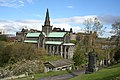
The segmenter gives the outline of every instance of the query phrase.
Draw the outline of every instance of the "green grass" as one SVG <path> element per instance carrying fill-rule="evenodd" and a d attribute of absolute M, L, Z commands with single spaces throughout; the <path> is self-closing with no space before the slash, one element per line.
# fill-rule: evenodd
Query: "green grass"
<path fill-rule="evenodd" d="M 44 78 L 42 77 L 52 76 L 64 74 L 65 74 L 69 73 L 65 70 L 66 71 L 60 71 L 50 72 L 37 74 L 33 74 L 35 77 L 35 79 Z M 23 78 L 13 79 L 11 80 L 32 80 L 31 77 L 32 76 L 31 74 L 28 78 L 28 79 L 25 77 Z"/>
<path fill-rule="evenodd" d="M 62 74 L 66 74 L 69 73 L 65 70 L 66 71 L 59 71 L 51 72 L 40 74 L 35 74 L 36 79 L 37 78 L 40 78 L 48 76 L 53 76 Z"/>
<path fill-rule="evenodd" d="M 120 76 L 120 64 L 116 64 L 118 65 L 114 65 L 108 68 L 100 70 L 97 72 L 90 74 L 83 74 L 78 76 L 71 79 L 69 80 L 115 80 L 116 77 Z"/>
<path fill-rule="evenodd" d="M 53 61 L 57 60 L 62 59 L 61 56 L 53 56 L 45 55 L 41 57 L 41 60 L 45 62 L 48 61 Z"/>

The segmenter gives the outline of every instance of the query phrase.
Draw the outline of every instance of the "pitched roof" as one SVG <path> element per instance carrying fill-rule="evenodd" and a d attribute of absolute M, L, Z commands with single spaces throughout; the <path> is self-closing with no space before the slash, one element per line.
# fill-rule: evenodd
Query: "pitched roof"
<path fill-rule="evenodd" d="M 62 41 L 46 41 L 45 44 L 55 44 L 59 45 L 63 43 Z"/>
<path fill-rule="evenodd" d="M 61 59 L 59 60 L 46 62 L 44 63 L 45 65 L 50 64 L 54 67 L 60 67 L 68 65 L 71 65 L 75 63 L 71 60 L 67 59 Z"/>
<path fill-rule="evenodd" d="M 25 43 L 37 43 L 39 41 L 31 40 L 24 40 Z"/>
<path fill-rule="evenodd" d="M 67 33 L 65 32 L 52 32 L 48 34 L 48 37 L 65 37 L 63 36 Z"/>
<path fill-rule="evenodd" d="M 42 33 L 27 33 L 26 37 L 40 37 L 38 36 Z"/>
<path fill-rule="evenodd" d="M 72 43 L 65 43 L 62 45 L 66 45 L 71 46 L 76 45 Z"/>

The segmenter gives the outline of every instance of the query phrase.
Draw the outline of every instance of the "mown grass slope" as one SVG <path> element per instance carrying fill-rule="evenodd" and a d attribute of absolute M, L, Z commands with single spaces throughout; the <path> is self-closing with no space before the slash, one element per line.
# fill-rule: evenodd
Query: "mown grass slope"
<path fill-rule="evenodd" d="M 120 63 L 115 65 L 114 65 L 105 69 L 100 70 L 97 72 L 90 74 L 83 74 L 78 76 L 71 79 L 69 80 L 115 80 L 116 77 L 120 76 Z"/>

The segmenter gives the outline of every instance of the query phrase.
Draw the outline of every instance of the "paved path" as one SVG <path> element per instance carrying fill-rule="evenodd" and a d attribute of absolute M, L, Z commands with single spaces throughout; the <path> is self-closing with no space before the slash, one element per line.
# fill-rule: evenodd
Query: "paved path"
<path fill-rule="evenodd" d="M 56 76 L 50 76 L 43 78 L 37 79 L 40 80 L 67 80 L 78 75 L 86 73 L 85 72 L 83 69 L 82 71 L 78 70 L 79 71 L 74 71 L 67 74 L 64 74 Z"/>
<path fill-rule="evenodd" d="M 16 76 L 8 77 L 1 79 L 0 80 L 11 80 L 12 79 L 13 80 L 17 78 L 20 78 L 25 77 L 25 74 L 21 74 L 23 75 Z"/>

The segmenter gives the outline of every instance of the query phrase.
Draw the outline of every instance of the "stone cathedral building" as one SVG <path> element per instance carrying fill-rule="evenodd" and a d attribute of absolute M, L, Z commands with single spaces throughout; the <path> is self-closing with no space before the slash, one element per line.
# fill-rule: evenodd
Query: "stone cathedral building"
<path fill-rule="evenodd" d="M 64 58 L 67 59 L 69 59 L 73 57 L 74 47 L 75 45 L 72 43 L 70 43 L 70 34 L 72 33 L 72 29 L 69 30 L 71 31 L 65 31 L 64 29 L 62 30 L 59 28 L 52 28 L 54 27 L 50 25 L 50 21 L 49 12 L 47 8 L 47 10 L 44 24 L 42 27 L 42 31 L 34 30 L 30 30 L 24 29 L 23 28 L 21 32 L 17 32 L 16 35 L 16 37 L 17 41 L 21 41 L 22 42 L 31 44 L 36 47 L 38 47 L 36 48 L 42 47 L 46 49 L 49 55 L 59 55 Z"/>

